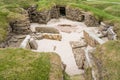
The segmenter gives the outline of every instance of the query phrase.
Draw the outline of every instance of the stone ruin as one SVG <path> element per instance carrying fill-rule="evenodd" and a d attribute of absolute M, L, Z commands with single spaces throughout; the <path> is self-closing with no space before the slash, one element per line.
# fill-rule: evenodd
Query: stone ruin
<path fill-rule="evenodd" d="M 30 7 L 22 13 L 19 13 L 24 16 L 22 19 L 19 19 L 11 21 L 10 24 L 11 27 L 8 32 L 10 32 L 8 37 L 11 38 L 15 35 L 17 34 L 18 35 L 22 35 L 31 34 L 31 33 L 30 26 L 29 28 L 31 22 L 34 23 L 32 22 L 43 24 L 41 23 L 46 23 L 50 20 L 54 18 L 58 19 L 60 17 L 65 17 L 65 18 L 81 22 L 84 22 L 88 27 L 92 26 L 90 27 L 95 27 L 100 26 L 100 21 L 96 19 L 92 13 L 83 11 L 83 10 L 76 8 L 74 8 L 69 6 L 55 5 L 57 6 L 53 6 L 51 9 L 47 10 L 38 11 L 37 8 L 37 6 L 32 6 Z M 102 30 L 102 33 L 107 35 L 110 40 L 114 40 L 116 38 L 116 34 L 112 31 L 114 30 L 111 31 L 111 29 L 107 29 L 109 30 L 106 34 L 106 31 Z M 9 47 L 10 43 L 11 44 L 8 38 L 7 37 L 6 41 L 2 42 L 0 46 L 1 47 Z M 14 42 L 13 40 L 10 41 Z M 15 47 L 17 47 L 16 45 Z M 9 46 L 6 46 L 7 45 Z"/>
<path fill-rule="evenodd" d="M 88 45 L 92 47 L 97 47 L 95 46 L 100 45 L 106 42 L 100 38 L 107 37 L 108 37 L 109 40 L 116 40 L 116 35 L 111 27 L 103 23 L 100 24 L 100 21 L 95 18 L 91 13 L 83 11 L 83 10 L 77 8 L 73 8 L 69 6 L 62 6 L 56 5 L 58 6 L 54 6 L 49 10 L 41 11 L 37 11 L 37 6 L 33 6 L 27 9 L 27 10 L 24 14 L 23 13 L 24 17 L 23 19 L 19 19 L 12 22 L 10 22 L 10 24 L 11 28 L 9 29 L 12 34 L 11 34 L 7 40 L 0 45 L 0 47 L 18 47 L 28 49 L 37 50 L 38 46 L 36 39 L 39 40 L 44 39 L 48 39 L 61 41 L 62 37 L 58 30 L 56 29 L 45 27 L 36 27 L 36 30 L 33 34 L 32 31 L 30 29 L 30 23 L 34 23 L 32 22 L 43 24 L 41 23 L 45 23 L 45 24 L 50 20 L 54 18 L 58 19 L 60 17 L 64 17 L 68 19 L 76 21 L 83 22 L 89 27 L 96 27 L 100 26 L 99 33 L 101 33 L 101 35 L 99 36 L 97 36 L 91 32 L 87 30 L 84 31 L 84 42 L 78 41 L 80 42 L 70 42 L 70 44 L 72 48 L 76 63 L 79 68 L 80 69 L 84 69 L 89 63 L 91 66 L 90 60 L 89 62 L 90 58 L 86 55 L 90 53 L 87 51 L 87 47 Z M 31 35 L 27 35 L 25 39 L 25 36 L 26 34 L 30 34 Z M 67 26 L 67 25 L 58 25 L 61 26 Z"/>
<path fill-rule="evenodd" d="M 64 6 L 56 5 L 57 6 L 53 6 L 50 10 L 42 11 L 37 11 L 37 6 L 35 6 L 28 8 L 28 12 L 30 19 L 31 22 L 36 22 L 41 24 L 42 23 L 46 23 L 50 20 L 54 18 L 58 18 L 62 16 L 63 18 L 63 16 L 67 18 L 68 19 L 74 20 L 77 21 L 81 21 L 79 22 L 84 21 L 87 26 L 98 26 L 99 24 L 99 22 L 91 13 L 83 11 L 83 10 L 77 8 L 73 8 L 68 6 Z"/>

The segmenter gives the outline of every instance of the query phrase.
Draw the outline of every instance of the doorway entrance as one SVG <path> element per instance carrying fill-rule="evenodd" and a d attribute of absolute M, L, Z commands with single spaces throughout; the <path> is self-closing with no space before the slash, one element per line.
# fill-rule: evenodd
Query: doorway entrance
<path fill-rule="evenodd" d="M 59 11 L 60 9 L 60 15 L 62 16 L 66 16 L 66 11 L 65 7 L 60 7 Z"/>

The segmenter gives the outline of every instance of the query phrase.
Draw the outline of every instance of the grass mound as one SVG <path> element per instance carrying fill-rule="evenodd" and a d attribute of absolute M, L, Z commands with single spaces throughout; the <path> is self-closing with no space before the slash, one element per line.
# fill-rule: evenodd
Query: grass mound
<path fill-rule="evenodd" d="M 120 66 L 120 62 L 119 64 L 120 60 L 120 41 L 110 41 L 98 47 L 93 55 L 94 55 L 95 59 L 99 61 L 96 63 L 100 65 L 98 67 L 100 72 L 101 73 L 99 73 L 101 77 L 102 80 L 119 80 L 120 78 L 120 68 L 119 70 Z"/>
<path fill-rule="evenodd" d="M 114 6 L 110 6 L 105 9 L 106 12 L 116 16 L 120 17 L 120 13 L 119 15 L 120 11 L 120 5 L 112 5 Z"/>
<path fill-rule="evenodd" d="M 0 49 L 0 80 L 48 80 L 49 78 L 50 66 L 51 66 L 50 62 L 50 58 L 48 54 L 49 53 L 37 53 L 26 50 L 20 49 Z"/>
<path fill-rule="evenodd" d="M 57 54 L 53 53 L 47 53 L 41 52 L 41 53 L 29 51 L 30 50 L 18 49 L 11 48 L 8 48 L 4 49 L 0 49 L 0 80 L 62 80 L 64 75 L 64 72 L 62 67 L 62 63 L 60 58 Z M 64 77 L 65 79 L 66 80 L 66 77 L 70 77 L 68 75 Z"/>

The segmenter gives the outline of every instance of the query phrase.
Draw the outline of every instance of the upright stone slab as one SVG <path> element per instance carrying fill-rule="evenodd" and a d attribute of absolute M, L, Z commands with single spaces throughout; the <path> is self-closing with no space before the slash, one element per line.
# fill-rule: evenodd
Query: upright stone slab
<path fill-rule="evenodd" d="M 33 38 L 31 39 L 30 40 L 29 42 L 31 49 L 33 49 L 37 50 L 38 46 L 38 45 L 34 39 Z"/>
<path fill-rule="evenodd" d="M 30 49 L 29 41 L 31 37 L 30 35 L 27 35 L 25 39 L 23 41 L 20 46 L 20 48 L 29 49 Z"/>

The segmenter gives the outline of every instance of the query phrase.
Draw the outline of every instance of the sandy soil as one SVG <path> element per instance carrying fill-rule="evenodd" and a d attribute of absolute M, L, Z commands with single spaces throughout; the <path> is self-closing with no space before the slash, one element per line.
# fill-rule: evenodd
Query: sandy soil
<path fill-rule="evenodd" d="M 62 40 L 60 41 L 45 39 L 41 40 L 37 40 L 37 42 L 39 46 L 37 51 L 42 52 L 56 52 L 61 58 L 64 64 L 66 64 L 66 72 L 70 75 L 74 75 L 83 73 L 85 71 L 78 69 L 78 68 L 75 61 L 71 46 L 70 46 L 69 42 L 72 41 L 79 41 L 82 37 L 83 39 L 83 30 L 87 29 L 93 31 L 91 32 L 95 32 L 96 34 L 97 28 L 95 27 L 88 27 L 82 22 L 71 21 L 71 20 L 61 18 L 59 19 L 53 19 L 46 24 L 47 25 L 43 24 L 32 23 L 31 26 L 30 25 L 32 31 L 35 31 L 35 27 L 41 26 L 42 27 L 46 26 L 50 27 L 54 27 L 58 29 L 59 30 L 61 35 L 62 35 Z M 62 29 L 62 25 L 64 25 L 63 27 Z"/>

